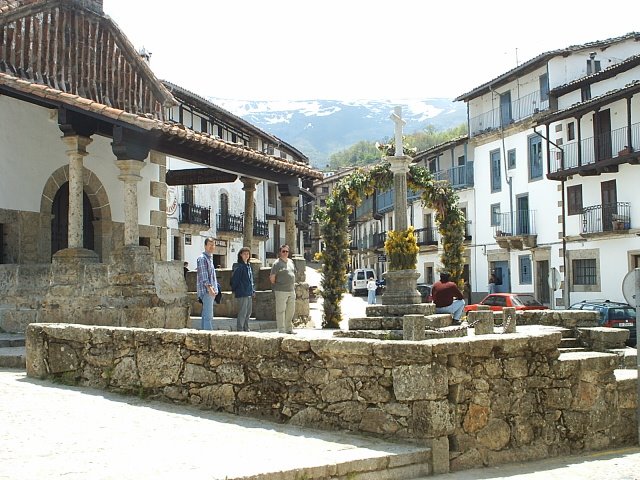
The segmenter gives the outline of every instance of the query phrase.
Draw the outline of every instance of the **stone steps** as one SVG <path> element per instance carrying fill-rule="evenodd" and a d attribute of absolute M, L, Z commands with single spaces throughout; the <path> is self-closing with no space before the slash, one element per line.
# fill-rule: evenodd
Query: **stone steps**
<path fill-rule="evenodd" d="M 22 369 L 26 368 L 25 338 L 23 334 L 0 333 L 0 368 Z"/>
<path fill-rule="evenodd" d="M 578 339 L 574 337 L 565 337 L 563 336 L 561 340 L 560 347 L 561 348 L 580 348 L 583 346 L 582 345 Z"/>
<path fill-rule="evenodd" d="M 405 480 L 425 477 L 432 474 L 431 461 L 431 452 L 429 448 L 398 444 L 397 452 L 388 452 L 396 449 L 390 443 L 381 447 L 382 455 L 373 448 L 368 456 L 364 456 L 359 451 L 357 457 L 350 460 L 334 462 L 329 461 L 325 464 L 279 471 L 239 477 L 225 477 L 231 480 L 275 480 L 290 479 L 323 480 L 329 478 L 337 480 L 348 480 L 359 478 L 370 480 Z"/>
<path fill-rule="evenodd" d="M 620 362 L 619 368 L 624 369 L 637 369 L 637 348 L 633 348 L 627 347 L 628 348 L 614 349 L 609 351 L 619 356 Z"/>
<path fill-rule="evenodd" d="M 366 317 L 355 317 L 349 318 L 348 322 L 349 330 L 403 330 L 403 316 L 368 316 Z M 448 314 L 433 314 L 425 316 L 427 327 L 441 328 L 446 327 L 451 325 L 451 316 Z"/>

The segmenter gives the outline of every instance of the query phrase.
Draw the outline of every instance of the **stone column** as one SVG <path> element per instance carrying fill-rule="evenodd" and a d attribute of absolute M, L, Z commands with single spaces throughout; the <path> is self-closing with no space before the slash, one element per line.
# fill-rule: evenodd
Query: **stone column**
<path fill-rule="evenodd" d="M 390 168 L 394 176 L 394 231 L 406 231 L 408 227 L 407 216 L 407 175 L 412 159 L 408 156 L 397 156 L 385 157 L 390 163 Z"/>
<path fill-rule="evenodd" d="M 243 177 L 240 179 L 243 184 L 243 191 L 245 192 L 244 207 L 243 241 L 243 245 L 249 247 L 253 251 L 253 240 L 254 236 L 253 232 L 254 216 L 254 194 L 256 190 L 257 180 L 251 178 Z"/>
<path fill-rule="evenodd" d="M 118 179 L 124 182 L 124 212 L 125 216 L 124 231 L 124 246 L 139 246 L 139 241 L 138 205 L 137 190 L 137 183 L 141 180 L 140 171 L 145 165 L 143 161 L 133 160 L 116 160 L 116 164 L 120 171 Z"/>
<path fill-rule="evenodd" d="M 83 234 L 83 159 L 87 154 L 86 147 L 92 142 L 91 138 L 78 135 L 61 137 L 68 147 L 66 153 L 69 158 L 69 200 L 68 223 L 68 248 L 73 249 L 82 249 L 84 245 Z"/>
<path fill-rule="evenodd" d="M 298 253 L 297 248 L 297 240 L 295 218 L 296 208 L 298 200 L 298 196 L 281 196 L 282 207 L 285 219 L 285 242 L 290 246 L 290 257 L 292 258 L 294 253 Z"/>

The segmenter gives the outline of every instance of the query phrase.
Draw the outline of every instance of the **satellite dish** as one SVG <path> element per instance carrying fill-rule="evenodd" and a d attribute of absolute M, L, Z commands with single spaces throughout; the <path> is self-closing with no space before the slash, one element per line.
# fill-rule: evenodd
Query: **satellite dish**
<path fill-rule="evenodd" d="M 627 303 L 633 307 L 637 307 L 635 276 L 637 271 L 640 276 L 640 269 L 636 269 L 627 273 L 624 278 L 622 284 L 622 289 L 623 295 Z"/>

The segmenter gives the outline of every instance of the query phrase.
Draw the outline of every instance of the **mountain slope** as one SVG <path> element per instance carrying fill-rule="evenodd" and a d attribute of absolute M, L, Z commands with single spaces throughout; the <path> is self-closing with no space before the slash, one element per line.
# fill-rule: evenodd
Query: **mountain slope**
<path fill-rule="evenodd" d="M 394 126 L 389 116 L 395 106 L 401 105 L 403 109 L 403 117 L 406 122 L 405 133 L 414 133 L 432 124 L 437 130 L 445 130 L 466 122 L 466 109 L 464 103 L 456 102 L 446 99 L 433 99 L 414 101 L 361 101 L 347 102 L 328 100 L 288 101 L 251 101 L 233 100 L 209 97 L 211 101 L 292 145 L 307 155 L 314 166 L 321 168 L 325 166 L 331 154 L 346 148 L 360 141 L 381 141 L 392 137 Z"/>

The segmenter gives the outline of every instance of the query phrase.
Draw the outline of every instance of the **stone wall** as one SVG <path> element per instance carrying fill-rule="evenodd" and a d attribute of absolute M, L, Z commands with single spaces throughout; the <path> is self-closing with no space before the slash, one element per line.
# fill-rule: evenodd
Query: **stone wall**
<path fill-rule="evenodd" d="M 258 320 L 275 321 L 275 300 L 269 279 L 271 267 L 260 267 L 261 263 L 253 263 L 253 273 L 256 285 L 256 295 L 253 300 L 252 316 Z M 231 290 L 230 279 L 231 281 L 232 268 L 220 268 L 215 271 L 223 292 L 221 303 L 215 306 L 215 317 L 236 317 L 238 313 L 238 304 Z M 309 322 L 310 318 L 309 301 L 309 287 L 304 274 L 300 273 L 296 278 L 296 307 L 294 321 L 294 325 L 303 325 Z M 202 307 L 198 300 L 196 290 L 197 272 L 191 271 L 187 273 L 186 281 L 191 314 L 197 316 L 201 315 Z M 298 272 L 304 272 L 305 264 L 304 260 L 300 261 L 295 259 Z"/>
<path fill-rule="evenodd" d="M 202 332 L 191 330 L 137 329 L 55 324 L 31 324 L 27 331 L 27 374 L 32 377 L 56 379 L 80 385 L 163 399 L 170 402 L 186 403 L 242 415 L 259 416 L 291 424 L 356 432 L 430 444 L 434 452 L 434 465 L 445 465 L 435 471 L 455 470 L 630 445 L 637 442 L 635 370 L 616 371 L 617 355 L 588 352 L 560 354 L 558 348 L 562 337 L 560 332 L 520 333 L 413 342 L 352 339 L 309 339 L 273 334 Z"/>
<path fill-rule="evenodd" d="M 25 331 L 28 324 L 35 322 L 47 322 L 74 323 L 92 325 L 131 326 L 157 328 L 183 328 L 187 326 L 189 309 L 186 300 L 186 289 L 182 272 L 182 262 L 154 262 L 149 253 L 145 253 L 142 257 L 126 255 L 112 263 L 71 264 L 61 263 L 25 265 L 21 264 L 0 265 L 0 331 L 21 333 Z"/>

